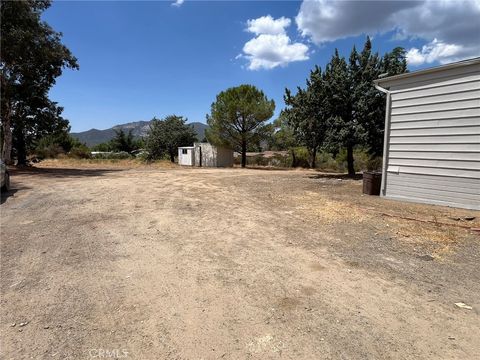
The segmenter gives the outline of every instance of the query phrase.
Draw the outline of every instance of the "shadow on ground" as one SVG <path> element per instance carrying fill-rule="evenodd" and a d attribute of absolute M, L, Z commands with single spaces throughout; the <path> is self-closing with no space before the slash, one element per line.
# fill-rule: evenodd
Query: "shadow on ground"
<path fill-rule="evenodd" d="M 308 175 L 309 178 L 314 179 L 332 179 L 353 180 L 362 180 L 363 178 L 363 174 L 356 174 L 353 176 L 347 175 L 349 174 L 328 173 L 318 173 L 316 174 Z"/>
<path fill-rule="evenodd" d="M 15 168 L 10 170 L 11 176 L 13 180 L 16 175 L 39 176 L 57 178 L 67 178 L 71 177 L 75 178 L 80 177 L 96 177 L 106 175 L 111 173 L 124 171 L 122 169 L 93 169 L 57 168 L 47 168 L 25 167 L 20 168 Z"/>
<path fill-rule="evenodd" d="M 11 189 L 8 191 L 2 191 L 1 193 L 0 200 L 0 204 L 3 204 L 8 198 L 12 196 L 19 190 L 21 190 L 25 188 L 20 189 L 14 188 L 16 189 Z"/>

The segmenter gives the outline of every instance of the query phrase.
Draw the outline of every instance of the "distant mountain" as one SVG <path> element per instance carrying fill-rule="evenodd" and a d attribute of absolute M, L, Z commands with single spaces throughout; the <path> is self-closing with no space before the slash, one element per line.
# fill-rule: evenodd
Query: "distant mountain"
<path fill-rule="evenodd" d="M 77 138 L 80 142 L 84 143 L 88 146 L 92 146 L 109 141 L 115 136 L 115 130 L 123 129 L 126 133 L 131 130 L 135 137 L 145 137 L 149 129 L 150 121 L 138 121 L 129 123 L 117 125 L 111 128 L 103 130 L 93 129 L 84 132 L 70 133 L 73 137 Z M 201 141 L 205 138 L 205 131 L 208 127 L 208 125 L 198 122 L 193 122 L 188 124 L 192 126 L 196 132 L 198 140 Z"/>

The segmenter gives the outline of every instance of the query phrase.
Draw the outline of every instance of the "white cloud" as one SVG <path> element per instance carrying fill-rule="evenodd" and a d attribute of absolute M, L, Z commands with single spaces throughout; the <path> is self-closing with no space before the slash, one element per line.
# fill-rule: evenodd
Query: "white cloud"
<path fill-rule="evenodd" d="M 260 35 L 248 41 L 243 48 L 244 55 L 250 62 L 248 67 L 250 70 L 267 69 L 272 69 L 278 66 L 284 66 L 291 62 L 307 60 L 308 58 L 308 48 L 305 44 L 299 43 L 292 43 L 289 37 L 285 34 L 272 35 L 270 34 L 260 34 Z"/>
<path fill-rule="evenodd" d="M 185 0 L 177 0 L 171 4 L 172 6 L 179 7 L 183 4 Z"/>
<path fill-rule="evenodd" d="M 383 33 L 391 31 L 396 31 L 395 39 L 419 38 L 427 41 L 425 49 L 410 49 L 410 60 L 412 65 L 435 61 L 446 62 L 480 55 L 480 0 L 432 0 L 410 1 L 345 1 L 323 0 L 304 0 L 295 20 L 301 34 L 318 44 L 358 35 Z M 426 59 L 420 63 L 420 58 Z"/>
<path fill-rule="evenodd" d="M 246 58 L 249 62 L 248 69 L 252 70 L 267 69 L 272 69 L 279 66 L 285 66 L 291 62 L 307 60 L 309 47 L 302 43 L 293 43 L 286 33 L 286 29 L 291 23 L 290 19 L 283 17 L 275 20 L 269 15 L 247 21 L 247 31 L 255 34 L 257 36 L 246 42 L 243 48 L 243 53 L 236 57 Z"/>
<path fill-rule="evenodd" d="M 264 34 L 269 34 L 273 35 L 285 33 L 285 28 L 291 25 L 291 20 L 288 18 L 282 17 L 278 19 L 274 19 L 269 15 L 255 19 L 247 20 L 247 31 L 253 33 L 257 35 Z"/>
<path fill-rule="evenodd" d="M 410 65 L 416 66 L 424 64 L 424 63 L 429 64 L 437 61 L 441 63 L 446 63 L 451 61 L 451 59 L 455 59 L 463 50 L 462 46 L 453 44 L 448 44 L 438 40 L 434 39 L 433 41 L 425 45 L 421 49 L 415 48 L 411 48 L 407 53 L 407 60 Z"/>

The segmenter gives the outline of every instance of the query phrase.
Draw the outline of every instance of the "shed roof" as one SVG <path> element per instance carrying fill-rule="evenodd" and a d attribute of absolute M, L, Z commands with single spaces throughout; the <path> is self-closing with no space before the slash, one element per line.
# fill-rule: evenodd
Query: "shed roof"
<path fill-rule="evenodd" d="M 433 67 L 412 72 L 381 78 L 374 80 L 374 84 L 381 85 L 393 82 L 398 80 L 409 79 L 421 75 L 432 74 L 436 72 L 439 72 L 452 69 L 475 64 L 480 64 L 480 57 L 477 57 L 469 59 L 460 61 L 438 66 Z"/>

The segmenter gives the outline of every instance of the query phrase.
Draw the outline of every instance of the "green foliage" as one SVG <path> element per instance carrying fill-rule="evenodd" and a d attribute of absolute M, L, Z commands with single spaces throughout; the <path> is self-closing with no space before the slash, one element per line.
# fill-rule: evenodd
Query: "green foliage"
<path fill-rule="evenodd" d="M 68 130 L 68 121 L 60 116 L 63 109 L 54 102 L 48 99 L 48 92 L 57 77 L 61 75 L 63 68 L 68 67 L 74 69 L 78 68 L 77 62 L 70 52 L 61 42 L 61 34 L 53 30 L 48 24 L 41 20 L 42 12 L 50 6 L 50 1 L 46 0 L 40 1 L 28 0 L 24 1 L 1 1 L 1 52 L 0 56 L 1 86 L 2 150 L 2 157 L 9 163 L 13 148 L 20 164 L 25 162 L 27 151 L 33 148 L 35 143 L 45 135 Z"/>
<path fill-rule="evenodd" d="M 290 90 L 286 89 L 284 99 L 285 103 L 287 107 L 282 111 L 282 115 L 291 129 L 296 140 L 296 145 L 300 144 L 306 146 L 309 154 L 309 160 L 310 167 L 315 168 L 316 153 L 324 142 L 326 127 L 325 127 L 327 116 L 324 105 L 325 99 L 325 84 L 321 70 L 318 66 L 310 72 L 310 76 L 306 83 L 306 89 L 297 88 L 297 95 L 292 95 Z"/>
<path fill-rule="evenodd" d="M 248 147 L 253 144 L 257 145 L 263 140 L 267 139 L 271 131 L 271 126 L 265 122 L 272 117 L 275 109 L 275 104 L 273 100 L 269 100 L 262 91 L 251 85 L 239 85 L 241 86 L 229 88 L 217 95 L 216 100 L 211 106 L 211 113 L 207 117 L 207 122 L 210 128 L 206 130 L 206 136 L 209 142 L 216 145 L 226 146 L 241 153 L 242 157 L 242 167 L 246 167 L 246 154 Z"/>
<path fill-rule="evenodd" d="M 192 127 L 186 123 L 186 119 L 180 116 L 171 115 L 162 120 L 153 119 L 150 128 L 149 132 L 145 141 L 145 146 L 149 156 L 149 160 L 163 159 L 167 154 L 172 162 L 174 161 L 178 151 L 178 147 L 185 146 L 191 146 L 197 140 L 196 133 Z"/>
<path fill-rule="evenodd" d="M 111 140 L 110 144 L 112 151 L 121 152 L 125 152 L 129 153 L 140 148 L 140 142 L 135 139 L 131 130 L 126 134 L 123 129 L 115 130 L 115 137 Z"/>
<path fill-rule="evenodd" d="M 71 137 L 67 132 L 60 132 L 45 136 L 38 141 L 34 151 L 36 156 L 41 159 L 50 158 L 54 158 L 61 154 L 67 154 L 70 156 L 77 158 L 90 158 L 90 152 L 87 146 L 81 143 L 75 138 Z"/>
<path fill-rule="evenodd" d="M 109 141 L 95 145 L 91 147 L 92 151 L 107 152 L 125 152 L 130 153 L 133 151 L 141 149 L 144 147 L 144 140 L 139 138 L 135 138 L 131 130 L 127 133 L 122 129 L 118 130 L 115 130 L 115 137 Z"/>
<path fill-rule="evenodd" d="M 91 149 L 92 151 L 99 152 L 112 152 L 113 150 L 112 146 L 111 141 L 106 142 L 102 143 L 92 146 Z"/>
<path fill-rule="evenodd" d="M 396 48 L 381 59 L 377 53 L 372 53 L 372 44 L 368 37 L 362 50 L 359 54 L 354 46 L 347 62 L 336 50 L 330 61 L 323 72 L 317 67 L 311 72 L 305 89 L 298 88 L 298 92 L 294 95 L 286 88 L 285 98 L 286 108 L 283 112 L 299 143 L 307 147 L 310 155 L 310 166 L 315 167 L 316 151 L 323 149 L 335 154 L 346 150 L 346 161 L 348 173 L 353 176 L 357 168 L 355 162 L 357 157 L 355 152 L 355 148 L 366 148 L 372 159 L 382 154 L 385 110 L 385 95 L 374 88 L 373 80 L 383 73 L 390 75 L 398 74 L 406 71 L 406 63 L 405 52 L 404 48 Z"/>
<path fill-rule="evenodd" d="M 383 160 L 381 156 L 377 157 L 369 158 L 366 164 L 366 170 L 371 171 L 381 171 L 382 169 L 382 162 Z"/>
<path fill-rule="evenodd" d="M 289 161 L 292 165 L 292 167 L 298 167 L 307 168 L 311 167 L 312 156 L 310 151 L 309 151 L 307 147 L 303 146 L 299 146 L 301 147 L 297 147 L 293 148 L 289 155 Z M 314 161 L 316 160 L 315 158 Z"/>

